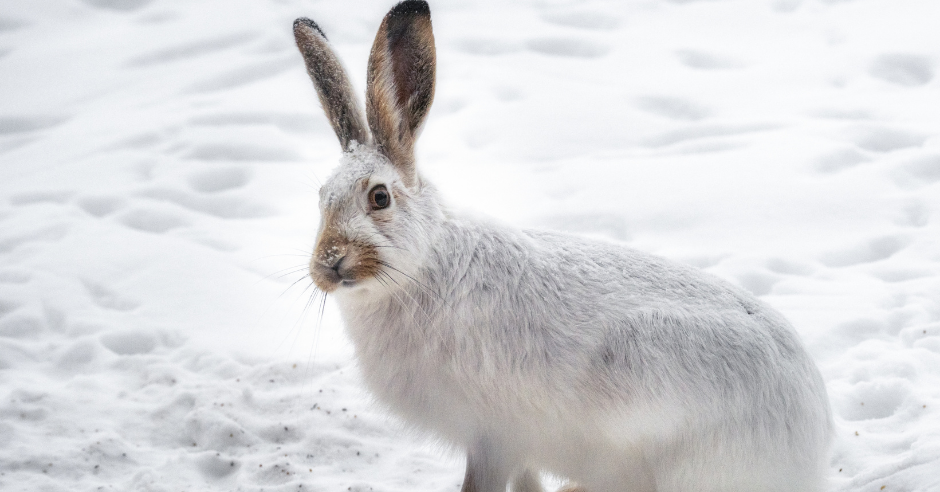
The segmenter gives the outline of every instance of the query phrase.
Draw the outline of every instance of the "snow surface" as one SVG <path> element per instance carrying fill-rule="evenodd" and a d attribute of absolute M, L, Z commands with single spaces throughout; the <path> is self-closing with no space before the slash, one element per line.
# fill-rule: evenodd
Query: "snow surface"
<path fill-rule="evenodd" d="M 323 26 L 361 92 L 371 38 L 392 1 L 126 0 L 32 0 L 0 3 L 0 487 L 3 491 L 180 490 L 458 490 L 463 460 L 400 430 L 361 390 L 350 348 L 332 305 L 313 305 L 304 271 L 317 223 L 316 188 L 341 154 L 293 44 L 291 22 L 308 15 Z M 452 203 L 514 224 L 567 230 L 625 243 L 694 265 L 746 287 L 792 319 L 826 377 L 839 435 L 831 460 L 833 491 L 940 491 L 940 3 L 933 0 L 528 0 L 432 2 L 439 66 L 436 99 L 418 149 L 419 166 Z"/>

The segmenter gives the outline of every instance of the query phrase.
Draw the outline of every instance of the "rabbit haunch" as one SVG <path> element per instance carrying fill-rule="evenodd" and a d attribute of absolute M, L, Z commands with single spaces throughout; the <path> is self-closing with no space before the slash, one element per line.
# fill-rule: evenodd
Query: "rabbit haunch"
<path fill-rule="evenodd" d="M 427 3 L 411 0 L 396 5 L 383 20 L 370 55 L 365 119 L 343 69 L 316 23 L 301 18 L 295 24 L 295 37 L 321 101 L 345 153 L 340 164 L 320 190 L 321 224 L 310 269 L 316 285 L 336 298 L 366 383 L 378 400 L 412 426 L 468 454 L 463 492 L 503 492 L 508 482 L 516 492 L 540 492 L 537 472 L 549 472 L 578 482 L 577 491 L 808 491 L 821 489 L 832 430 L 825 388 L 818 371 L 785 318 L 747 293 L 701 271 L 617 245 L 557 233 L 519 229 L 450 211 L 441 203 L 434 188 L 418 174 L 412 148 L 434 94 L 434 43 Z M 377 188 L 387 192 L 379 206 L 368 197 Z"/>

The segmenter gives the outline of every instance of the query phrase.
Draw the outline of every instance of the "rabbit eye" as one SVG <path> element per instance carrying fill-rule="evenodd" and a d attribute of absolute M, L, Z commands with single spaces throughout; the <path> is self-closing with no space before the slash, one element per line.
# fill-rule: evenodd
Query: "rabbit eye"
<path fill-rule="evenodd" d="M 378 210 L 386 208 L 390 205 L 391 198 L 389 193 L 384 185 L 378 185 L 369 192 L 369 201 L 372 210 Z"/>

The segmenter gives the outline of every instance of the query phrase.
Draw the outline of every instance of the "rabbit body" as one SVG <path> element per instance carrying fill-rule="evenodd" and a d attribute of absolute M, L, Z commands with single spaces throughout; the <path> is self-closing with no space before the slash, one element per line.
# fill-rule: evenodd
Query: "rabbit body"
<path fill-rule="evenodd" d="M 381 401 L 410 424 L 461 449 L 500 455 L 498 473 L 509 476 L 525 469 L 545 470 L 575 480 L 590 490 L 813 490 L 823 469 L 829 437 L 828 405 L 822 379 L 791 326 L 776 312 L 748 294 L 702 271 L 616 245 L 550 232 L 521 230 L 445 211 L 433 222 L 404 228 L 423 231 L 428 248 L 421 263 L 401 275 L 393 270 L 384 287 L 339 291 L 335 295 L 369 390 Z"/>
<path fill-rule="evenodd" d="M 321 223 L 309 273 L 318 287 L 336 298 L 366 383 L 377 400 L 414 427 L 468 454 L 463 492 L 503 492 L 510 481 L 514 492 L 540 492 L 537 472 L 549 472 L 574 481 L 586 492 L 812 491 L 821 489 L 832 428 L 824 381 L 792 328 L 782 316 L 744 291 L 699 270 L 618 245 L 552 232 L 520 229 L 448 210 L 414 165 L 413 144 L 433 97 L 434 51 L 427 3 L 409 0 L 394 7 L 384 19 L 370 55 L 365 123 L 343 70 L 317 24 L 298 18 L 293 30 L 324 109 L 345 152 L 339 167 L 320 189 Z"/>

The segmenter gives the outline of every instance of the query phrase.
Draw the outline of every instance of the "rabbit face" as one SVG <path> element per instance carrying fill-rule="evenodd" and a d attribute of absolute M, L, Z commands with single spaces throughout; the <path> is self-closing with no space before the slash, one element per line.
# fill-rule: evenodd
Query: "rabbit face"
<path fill-rule="evenodd" d="M 397 277 L 411 275 L 420 265 L 423 249 L 420 245 L 427 244 L 430 221 L 426 220 L 428 214 L 441 215 L 440 208 L 429 186 L 416 190 L 406 186 L 396 167 L 383 155 L 371 146 L 357 145 L 349 152 L 345 153 L 339 167 L 321 188 L 319 205 L 321 220 L 314 252 L 310 262 L 310 274 L 316 285 L 325 292 L 338 293 L 349 290 L 371 290 L 384 283 L 395 282 Z"/>
<path fill-rule="evenodd" d="M 407 278 L 420 267 L 420 258 L 434 240 L 433 230 L 442 215 L 433 188 L 423 183 L 415 169 L 414 144 L 434 95 L 435 52 L 428 5 L 419 1 L 405 1 L 393 8 L 382 22 L 370 55 L 367 79 L 365 119 L 344 69 L 330 47 L 322 29 L 310 19 L 300 18 L 294 22 L 295 39 L 324 110 L 344 151 L 341 166 L 321 189 L 320 208 L 322 221 L 310 267 L 311 276 L 317 286 L 325 292 L 343 295 L 347 292 L 370 290 L 378 284 L 398 283 L 396 277 Z"/>

